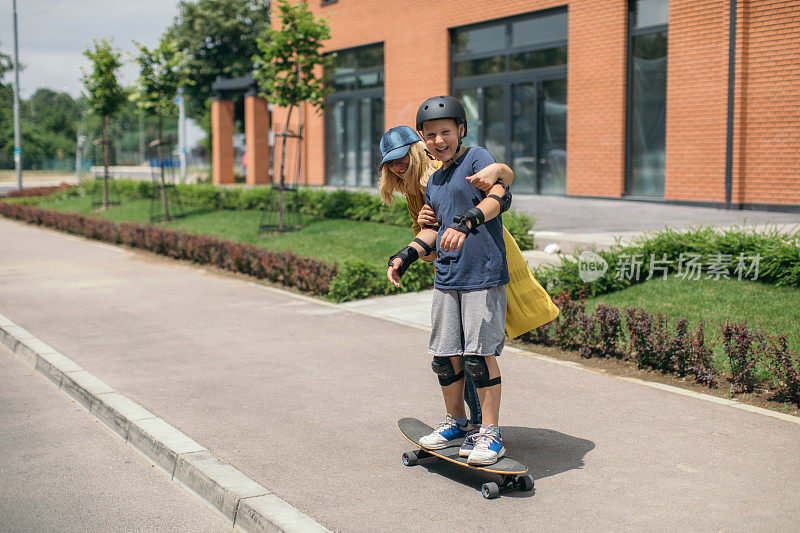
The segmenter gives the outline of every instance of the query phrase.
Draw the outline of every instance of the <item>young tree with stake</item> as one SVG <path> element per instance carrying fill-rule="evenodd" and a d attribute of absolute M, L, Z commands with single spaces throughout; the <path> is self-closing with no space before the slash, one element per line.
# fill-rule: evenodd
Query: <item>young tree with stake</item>
<path fill-rule="evenodd" d="M 109 194 L 108 182 L 109 174 L 109 161 L 107 132 L 108 128 L 108 119 L 117 114 L 128 96 L 126 90 L 117 82 L 117 72 L 122 65 L 120 52 L 112 48 L 109 41 L 104 39 L 94 41 L 94 50 L 88 49 L 84 51 L 84 55 L 92 62 L 92 70 L 91 74 L 83 72 L 82 81 L 87 93 L 86 100 L 91 110 L 102 118 L 102 139 L 104 174 L 103 203 L 102 210 L 108 210 Z"/>
<path fill-rule="evenodd" d="M 306 2 L 302 1 L 294 5 L 285 0 L 278 2 L 280 15 L 280 29 L 268 28 L 263 38 L 257 39 L 259 53 L 253 56 L 254 76 L 262 91 L 259 95 L 274 104 L 288 109 L 281 149 L 281 162 L 278 206 L 279 230 L 283 230 L 283 194 L 285 181 L 284 166 L 287 136 L 290 131 L 290 122 L 293 109 L 306 101 L 319 111 L 324 109 L 326 95 L 330 92 L 325 67 L 329 66 L 332 58 L 322 52 L 323 42 L 330 37 L 330 30 L 325 20 L 314 16 Z"/>
<path fill-rule="evenodd" d="M 158 117 L 158 138 L 152 142 L 157 148 L 160 170 L 160 184 L 162 205 L 166 222 L 171 220 L 166 189 L 162 148 L 164 143 L 163 137 L 163 117 L 173 114 L 176 109 L 176 98 L 179 88 L 190 83 L 186 66 L 186 54 L 178 49 L 177 45 L 172 39 L 163 38 L 156 49 L 150 50 L 144 45 L 134 41 L 140 52 L 136 59 L 140 68 L 140 72 L 134 98 L 139 108 Z"/>

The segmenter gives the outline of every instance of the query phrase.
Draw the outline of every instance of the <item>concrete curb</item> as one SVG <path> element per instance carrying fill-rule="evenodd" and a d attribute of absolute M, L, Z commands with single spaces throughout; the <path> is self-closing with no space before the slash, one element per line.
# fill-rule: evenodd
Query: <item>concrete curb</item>
<path fill-rule="evenodd" d="M 250 532 L 324 532 L 328 530 L 232 466 L 217 459 L 212 453 L 177 429 L 112 388 L 59 352 L 0 314 L 0 343 L 102 422 L 110 431 L 169 476 L 171 480 L 200 498 L 204 504 L 221 516 L 236 530 Z"/>

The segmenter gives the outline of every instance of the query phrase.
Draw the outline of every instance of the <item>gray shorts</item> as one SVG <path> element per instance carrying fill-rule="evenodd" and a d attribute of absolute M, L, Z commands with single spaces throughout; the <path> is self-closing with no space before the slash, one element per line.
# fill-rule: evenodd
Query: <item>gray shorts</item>
<path fill-rule="evenodd" d="M 507 302 L 506 293 L 506 284 L 488 289 L 469 291 L 447 290 L 434 289 L 432 304 L 432 330 L 429 345 L 429 354 L 436 356 L 478 355 L 483 356 L 500 355 L 504 345 L 506 309 Z"/>

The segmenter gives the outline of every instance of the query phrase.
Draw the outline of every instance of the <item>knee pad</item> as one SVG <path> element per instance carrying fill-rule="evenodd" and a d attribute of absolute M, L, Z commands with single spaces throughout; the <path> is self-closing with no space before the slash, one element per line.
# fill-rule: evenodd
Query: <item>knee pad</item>
<path fill-rule="evenodd" d="M 449 357 L 444 357 L 434 356 L 432 363 L 432 369 L 437 375 L 441 386 L 448 386 L 461 380 L 464 376 L 464 372 L 463 370 L 457 374 L 456 373 Z"/>
<path fill-rule="evenodd" d="M 499 376 L 493 379 L 490 379 L 489 370 L 484 356 L 468 355 L 465 358 L 465 370 L 473 379 L 477 388 L 483 388 L 493 386 L 501 383 L 501 379 Z"/>

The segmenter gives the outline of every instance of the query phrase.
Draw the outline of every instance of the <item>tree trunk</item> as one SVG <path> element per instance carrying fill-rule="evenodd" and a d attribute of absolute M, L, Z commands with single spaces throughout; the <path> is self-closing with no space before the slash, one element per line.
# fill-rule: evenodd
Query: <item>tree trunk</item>
<path fill-rule="evenodd" d="M 109 187 L 108 183 L 109 175 L 109 170 L 107 132 L 108 116 L 102 116 L 102 136 L 103 156 L 104 172 L 103 195 L 102 211 L 108 210 L 109 204 Z"/>
<path fill-rule="evenodd" d="M 280 176 L 278 196 L 278 231 L 284 231 L 284 195 L 285 173 L 284 174 L 285 162 L 286 144 L 289 131 L 290 122 L 292 111 L 294 106 L 290 106 L 287 116 L 282 143 L 281 154 L 281 159 Z"/>
<path fill-rule="evenodd" d="M 169 212 L 169 207 L 168 203 L 167 190 L 165 180 L 164 165 L 162 147 L 163 118 L 159 114 L 158 127 L 158 137 L 157 150 L 160 168 L 160 181 L 161 197 L 164 214 L 164 221 L 170 221 L 171 219 Z"/>

